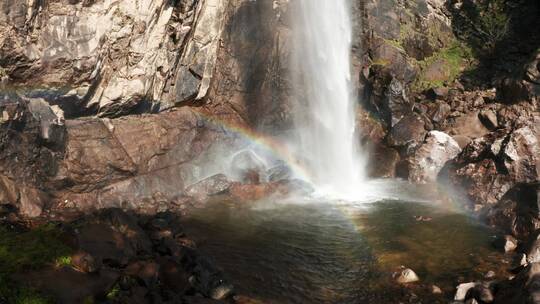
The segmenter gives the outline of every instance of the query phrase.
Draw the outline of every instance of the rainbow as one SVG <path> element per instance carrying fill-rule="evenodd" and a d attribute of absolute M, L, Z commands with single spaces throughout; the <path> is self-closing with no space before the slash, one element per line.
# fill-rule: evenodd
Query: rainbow
<path fill-rule="evenodd" d="M 235 122 L 227 121 L 216 116 L 210 114 L 205 111 L 198 108 L 192 108 L 193 111 L 201 116 L 208 122 L 224 129 L 229 132 L 233 133 L 257 147 L 272 154 L 275 158 L 284 162 L 291 170 L 295 177 L 308 182 L 312 181 L 312 176 L 307 168 L 301 163 L 284 143 L 269 135 L 257 131 L 245 124 Z"/>

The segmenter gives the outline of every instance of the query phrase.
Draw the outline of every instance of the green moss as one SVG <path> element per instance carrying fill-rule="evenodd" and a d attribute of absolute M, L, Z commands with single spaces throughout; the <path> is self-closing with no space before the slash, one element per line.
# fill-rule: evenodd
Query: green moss
<path fill-rule="evenodd" d="M 388 44 L 393 46 L 399 49 L 404 51 L 404 46 L 403 48 L 401 40 L 385 39 L 383 40 Z"/>
<path fill-rule="evenodd" d="M 420 72 L 415 82 L 412 87 L 413 91 L 421 91 L 429 88 L 442 86 L 443 85 L 454 80 L 464 71 L 471 68 L 474 61 L 474 58 L 471 49 L 459 43 L 454 43 L 452 46 L 442 49 L 436 53 L 422 61 L 416 61 L 420 69 Z M 440 64 L 445 76 L 441 79 L 431 79 L 427 77 L 426 70 L 434 64 Z"/>
<path fill-rule="evenodd" d="M 21 284 L 14 282 L 4 275 L 0 275 L 0 302 L 5 299 L 5 303 L 20 304 L 53 304 L 54 302 L 51 298 L 38 292 L 35 290 L 26 286 L 22 286 Z"/>
<path fill-rule="evenodd" d="M 64 265 L 71 262 L 70 256 L 72 249 L 65 245 L 62 241 L 62 231 L 58 229 L 55 225 L 45 225 L 29 231 L 17 231 L 0 226 L 0 302 L 3 298 L 7 303 L 22 304 L 42 304 L 55 303 L 51 299 L 30 288 L 12 280 L 11 275 L 27 270 L 38 269 L 47 265 L 53 265 L 59 262 Z"/>
<path fill-rule="evenodd" d="M 55 265 L 58 267 L 65 267 L 63 266 L 70 267 L 72 264 L 72 260 L 71 256 L 60 256 L 62 257 L 57 258 L 55 262 Z"/>
<path fill-rule="evenodd" d="M 374 59 L 371 64 L 372 65 L 386 66 L 390 64 L 390 61 L 379 58 L 375 59 Z"/>
<path fill-rule="evenodd" d="M 13 273 L 28 269 L 37 269 L 48 264 L 53 264 L 59 258 L 68 256 L 72 253 L 72 249 L 65 245 L 61 240 L 62 232 L 53 225 L 45 225 L 26 232 L 17 232 L 8 230 L 4 227 L 0 227 L 0 273 Z"/>
<path fill-rule="evenodd" d="M 108 300 L 112 300 L 117 299 L 120 293 L 120 288 L 118 284 L 115 284 L 112 289 L 108 292 L 106 296 Z"/>

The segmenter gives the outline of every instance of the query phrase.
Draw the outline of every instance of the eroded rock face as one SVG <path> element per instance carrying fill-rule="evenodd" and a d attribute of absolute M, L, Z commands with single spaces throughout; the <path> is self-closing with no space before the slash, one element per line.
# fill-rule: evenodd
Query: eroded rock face
<path fill-rule="evenodd" d="M 2 70 L 7 78 L 6 87 L 22 88 L 26 95 L 46 98 L 50 102 L 59 104 L 72 117 L 90 112 L 114 116 L 125 114 L 146 107 L 161 109 L 167 108 L 175 103 L 205 96 L 216 59 L 218 43 L 224 24 L 223 17 L 228 0 L 138 1 L 46 1 L 29 1 L 4 2 L 0 11 L 0 48 L 1 65 Z M 27 89 L 36 83 L 40 84 L 41 89 Z"/>

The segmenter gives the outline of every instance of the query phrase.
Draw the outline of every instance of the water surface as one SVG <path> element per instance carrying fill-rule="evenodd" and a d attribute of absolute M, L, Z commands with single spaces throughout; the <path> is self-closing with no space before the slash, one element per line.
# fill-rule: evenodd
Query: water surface
<path fill-rule="evenodd" d="M 470 216 L 456 211 L 454 207 L 438 201 L 434 196 L 415 200 L 404 199 L 415 195 L 400 195 L 399 199 L 381 199 L 368 203 L 327 202 L 323 201 L 270 201 L 239 205 L 234 202 L 217 201 L 191 213 L 186 220 L 187 233 L 196 241 L 201 252 L 213 258 L 229 277 L 239 292 L 272 303 L 395 303 L 403 297 L 403 288 L 392 282 L 392 273 L 402 264 L 415 270 L 425 285 L 435 284 L 443 288 L 445 295 L 439 299 L 451 298 L 457 280 L 479 279 L 487 271 L 496 268 L 496 260 L 501 257 L 491 248 L 493 233 Z"/>

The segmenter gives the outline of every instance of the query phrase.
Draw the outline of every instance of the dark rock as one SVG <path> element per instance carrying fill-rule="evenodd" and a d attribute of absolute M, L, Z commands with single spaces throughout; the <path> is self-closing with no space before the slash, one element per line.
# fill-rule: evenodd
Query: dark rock
<path fill-rule="evenodd" d="M 438 99 L 442 99 L 446 97 L 447 96 L 449 92 L 449 88 L 445 87 L 435 87 L 437 88 L 432 88 L 427 91 L 429 97 L 434 100 Z"/>
<path fill-rule="evenodd" d="M 451 110 L 451 107 L 446 102 L 438 100 L 436 102 L 429 104 L 428 116 L 430 117 L 433 122 L 438 123 L 442 122 L 446 119 L 449 114 Z"/>
<path fill-rule="evenodd" d="M 50 269 L 32 272 L 24 275 L 24 280 L 29 284 L 35 288 L 51 295 L 60 303 L 84 303 L 99 298 L 104 298 L 119 277 L 119 273 L 112 270 L 102 269 L 98 273 L 91 275 L 81 273 L 69 268 L 62 268 L 58 270 Z"/>
<path fill-rule="evenodd" d="M 389 123 L 393 127 L 401 121 L 401 120 L 412 112 L 412 103 L 409 101 L 405 91 L 405 87 L 404 84 L 395 78 L 393 78 L 388 87 L 386 94 L 386 101 L 390 115 L 390 119 Z"/>
<path fill-rule="evenodd" d="M 182 294 L 186 292 L 190 287 L 189 278 L 189 274 L 177 263 L 171 260 L 167 259 L 161 259 L 160 262 L 160 266 L 159 281 L 163 284 L 169 289 L 175 292 Z"/>
<path fill-rule="evenodd" d="M 124 271 L 125 274 L 129 275 L 138 279 L 144 282 L 145 286 L 150 287 L 154 286 L 157 282 L 160 271 L 160 266 L 156 262 L 152 261 L 135 261 L 127 266 Z"/>
<path fill-rule="evenodd" d="M 96 259 L 91 255 L 85 252 L 78 252 L 71 256 L 71 264 L 76 270 L 87 273 L 93 273 L 97 271 L 101 268 L 101 261 L 96 261 Z"/>
<path fill-rule="evenodd" d="M 370 158 L 372 161 L 368 167 L 369 176 L 379 178 L 389 178 L 396 177 L 396 167 L 400 159 L 399 153 L 394 149 L 386 146 L 382 144 L 377 144 L 370 152 Z"/>
<path fill-rule="evenodd" d="M 410 146 L 415 147 L 423 141 L 426 133 L 423 120 L 416 114 L 413 114 L 406 116 L 397 123 L 390 131 L 388 139 L 388 143 L 392 146 L 399 147 Z"/>

